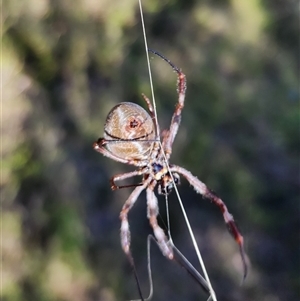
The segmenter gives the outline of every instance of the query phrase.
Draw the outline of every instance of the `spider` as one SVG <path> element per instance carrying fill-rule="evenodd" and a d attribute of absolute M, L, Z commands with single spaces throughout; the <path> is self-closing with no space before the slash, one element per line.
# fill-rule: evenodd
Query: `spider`
<path fill-rule="evenodd" d="M 128 214 L 142 191 L 146 189 L 147 207 L 147 215 L 157 243 L 164 256 L 171 260 L 174 259 L 174 249 L 163 229 L 158 225 L 157 216 L 159 211 L 157 198 L 153 190 L 157 188 L 159 194 L 168 195 L 180 179 L 180 175 L 184 177 L 197 192 L 219 207 L 230 232 L 238 245 L 243 266 L 243 280 L 247 274 L 247 268 L 243 237 L 239 231 L 233 218 L 224 202 L 202 182 L 189 171 L 182 167 L 173 164 L 169 164 L 173 143 L 179 128 L 182 110 L 184 105 L 186 90 L 186 75 L 168 59 L 155 50 L 148 49 L 148 51 L 158 56 L 168 63 L 177 74 L 177 85 L 178 101 L 168 130 L 162 132 L 162 141 L 159 140 L 160 132 L 153 106 L 147 96 L 141 94 L 148 107 L 149 113 L 137 104 L 128 102 L 122 102 L 112 108 L 107 117 L 104 129 L 104 138 L 100 138 L 93 144 L 93 148 L 105 156 L 116 161 L 136 166 L 138 168 L 131 172 L 114 175 L 111 179 L 111 190 L 134 186 L 135 188 L 125 202 L 120 213 L 121 226 L 120 230 L 121 244 L 123 250 L 131 262 L 133 261 L 130 249 L 130 234 L 128 218 Z M 142 176 L 141 184 L 117 186 L 116 182 L 136 176 Z"/>

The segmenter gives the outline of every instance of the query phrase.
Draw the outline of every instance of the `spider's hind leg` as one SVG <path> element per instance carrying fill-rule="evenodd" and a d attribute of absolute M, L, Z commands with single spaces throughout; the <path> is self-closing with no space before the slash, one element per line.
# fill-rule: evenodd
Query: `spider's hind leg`
<path fill-rule="evenodd" d="M 217 206 L 218 206 L 222 213 L 223 217 L 231 235 L 232 235 L 239 247 L 243 268 L 244 273 L 243 274 L 243 281 L 247 275 L 248 269 L 246 261 L 246 254 L 244 248 L 244 241 L 243 237 L 238 229 L 233 217 L 229 212 L 227 207 L 223 201 L 209 189 L 206 185 L 193 175 L 187 170 L 179 166 L 172 165 L 171 170 L 172 172 L 176 172 L 184 176 L 191 185 L 192 185 L 196 192 L 201 194 L 204 198 L 208 199 Z"/>

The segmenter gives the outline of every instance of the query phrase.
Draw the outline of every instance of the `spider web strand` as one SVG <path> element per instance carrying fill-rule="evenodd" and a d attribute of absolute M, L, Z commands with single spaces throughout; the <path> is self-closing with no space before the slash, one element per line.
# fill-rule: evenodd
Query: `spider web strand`
<path fill-rule="evenodd" d="M 171 171 L 164 151 L 159 137 L 160 148 L 161 147 L 165 162 L 171 176 L 172 180 L 174 184 L 174 188 L 183 214 L 186 223 L 188 228 L 188 230 L 194 246 L 199 262 L 204 274 L 211 296 L 212 301 L 217 301 L 216 296 L 211 284 L 208 274 L 206 270 L 205 265 L 199 250 L 193 231 L 190 224 L 185 210 L 178 190 L 176 185 Z M 146 34 L 142 7 L 141 0 L 139 0 L 139 5 L 144 38 L 146 55 L 150 81 L 151 91 L 153 102 L 154 112 L 156 119 L 157 117 L 156 104 L 154 94 L 152 76 L 150 64 Z M 181 71 L 177 68 L 173 68 L 177 73 Z M 169 63 L 169 60 L 161 56 L 163 59 Z M 171 235 L 170 239 L 171 241 Z"/>
<path fill-rule="evenodd" d="M 153 105 L 154 113 L 157 122 L 157 115 L 156 103 L 155 98 L 153 85 L 152 74 L 150 65 L 150 61 L 149 57 L 147 40 L 145 26 L 143 14 L 143 12 L 141 0 L 139 0 L 139 6 L 141 18 L 141 20 L 143 32 L 144 41 L 145 45 L 145 49 L 147 61 L 148 70 L 150 82 L 151 94 Z M 160 134 L 158 125 L 158 121 L 157 123 L 156 121 L 156 131 L 158 140 L 160 140 Z"/>

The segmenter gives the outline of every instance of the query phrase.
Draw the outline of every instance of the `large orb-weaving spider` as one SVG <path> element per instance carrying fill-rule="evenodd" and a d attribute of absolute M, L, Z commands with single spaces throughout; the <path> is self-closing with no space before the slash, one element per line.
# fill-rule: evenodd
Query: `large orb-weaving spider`
<path fill-rule="evenodd" d="M 162 137 L 162 141 L 159 140 L 160 135 L 159 128 L 153 107 L 149 99 L 143 93 L 142 95 L 149 109 L 149 114 L 141 107 L 134 103 L 124 102 L 117 105 L 111 110 L 107 117 L 104 129 L 104 138 L 100 138 L 93 144 L 93 148 L 104 155 L 116 161 L 136 166 L 139 168 L 131 172 L 119 174 L 112 177 L 111 182 L 111 188 L 114 190 L 125 187 L 136 187 L 125 202 L 120 213 L 121 225 L 121 244 L 123 249 L 129 260 L 133 263 L 130 247 L 130 233 L 128 219 L 128 213 L 135 203 L 141 192 L 146 189 L 148 218 L 158 245 L 164 255 L 171 260 L 174 258 L 174 249 L 168 238 L 162 228 L 158 225 L 157 216 L 159 211 L 157 199 L 153 191 L 157 187 L 159 194 L 168 194 L 179 181 L 179 174 L 183 176 L 193 187 L 196 191 L 219 207 L 230 232 L 238 245 L 241 256 L 245 278 L 247 274 L 247 268 L 243 237 L 239 231 L 233 218 L 224 202 L 202 182 L 190 172 L 182 167 L 168 163 L 172 152 L 172 146 L 180 124 L 181 118 L 181 114 L 184 104 L 186 89 L 186 75 L 169 60 L 159 53 L 149 49 L 149 51 L 157 55 L 167 62 L 177 74 L 178 80 L 177 84 L 178 102 L 174 111 L 169 129 L 164 131 Z M 134 176 L 143 176 L 140 184 L 134 185 L 118 186 L 114 183 Z"/>

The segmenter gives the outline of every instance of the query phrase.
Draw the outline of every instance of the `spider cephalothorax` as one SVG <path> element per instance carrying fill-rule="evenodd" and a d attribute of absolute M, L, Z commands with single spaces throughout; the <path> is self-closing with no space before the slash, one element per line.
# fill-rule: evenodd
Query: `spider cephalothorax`
<path fill-rule="evenodd" d="M 172 146 L 180 124 L 181 118 L 181 113 L 184 106 L 186 87 L 186 77 L 178 68 L 162 55 L 150 49 L 149 51 L 159 56 L 169 64 L 177 74 L 178 80 L 177 86 L 178 98 L 178 102 L 174 111 L 169 129 L 164 131 L 161 142 L 159 128 L 153 108 L 149 99 L 144 94 L 143 97 L 149 109 L 149 114 L 141 107 L 136 104 L 127 102 L 120 103 L 111 110 L 107 118 L 104 131 L 104 138 L 100 138 L 95 142 L 93 146 L 95 150 L 112 159 L 126 164 L 130 164 L 138 167 L 138 169 L 128 173 L 119 174 L 112 177 L 111 182 L 111 186 L 113 190 L 125 187 L 136 187 L 125 202 L 120 214 L 121 224 L 121 243 L 124 251 L 130 260 L 132 260 L 130 249 L 130 233 L 128 221 L 128 213 L 136 201 L 142 191 L 146 190 L 148 213 L 149 222 L 153 229 L 154 235 L 163 254 L 171 260 L 174 255 L 173 248 L 163 230 L 158 224 L 157 220 L 158 210 L 158 202 L 153 190 L 157 187 L 159 194 L 168 194 L 175 185 L 179 183 L 179 175 L 183 176 L 197 192 L 217 205 L 221 211 L 230 232 L 238 244 L 242 260 L 244 271 L 244 277 L 246 277 L 247 269 L 244 248 L 243 238 L 225 204 L 220 198 L 207 188 L 207 186 L 187 170 L 177 165 L 169 165 L 169 161 L 172 150 Z M 117 186 L 114 182 L 133 177 L 134 176 L 142 176 L 142 182 L 136 185 Z"/>

